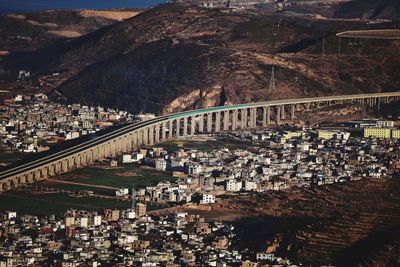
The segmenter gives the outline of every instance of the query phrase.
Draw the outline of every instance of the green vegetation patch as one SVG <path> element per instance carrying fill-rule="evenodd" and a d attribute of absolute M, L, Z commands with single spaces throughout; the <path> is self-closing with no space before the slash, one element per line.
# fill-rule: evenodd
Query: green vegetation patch
<path fill-rule="evenodd" d="M 25 155 L 24 153 L 16 152 L 0 152 L 0 163 L 12 163 L 19 160 L 23 159 Z"/>
<path fill-rule="evenodd" d="M 105 167 L 92 167 L 81 169 L 68 173 L 62 175 L 56 178 L 71 182 L 81 183 L 91 185 L 98 185 L 119 188 L 130 188 L 133 186 L 136 188 L 142 188 L 148 186 L 154 185 L 161 181 L 175 181 L 175 178 L 167 172 L 160 171 L 153 169 L 147 169 L 141 168 L 136 164 L 124 164 L 113 168 Z M 86 186 L 82 186 L 82 190 L 90 190 Z"/>
<path fill-rule="evenodd" d="M 100 210 L 106 208 L 115 208 L 124 209 L 130 207 L 130 203 L 103 199 L 84 197 L 74 197 L 63 194 L 32 194 L 25 192 L 12 192 L 8 193 L 4 193 L 0 195 L 0 211 L 13 210 L 21 214 L 26 214 L 43 215 L 54 214 L 59 215 L 67 210 L 71 208 L 75 209 L 90 210 Z"/>
<path fill-rule="evenodd" d="M 196 141 L 188 141 L 180 140 L 166 143 L 158 144 L 157 147 L 162 147 L 167 150 L 171 152 L 175 152 L 180 149 L 190 148 L 191 149 L 195 149 L 208 152 L 218 149 L 224 148 L 233 149 L 244 149 L 248 147 L 251 143 L 247 141 L 235 140 L 228 138 L 225 139 L 221 138 L 216 140 Z"/>

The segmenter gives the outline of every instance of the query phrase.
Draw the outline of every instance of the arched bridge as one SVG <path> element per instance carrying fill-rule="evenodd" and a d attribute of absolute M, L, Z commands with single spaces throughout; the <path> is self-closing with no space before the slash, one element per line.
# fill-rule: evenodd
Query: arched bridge
<path fill-rule="evenodd" d="M 195 110 L 171 114 L 138 123 L 129 124 L 118 129 L 60 151 L 55 151 L 39 158 L 15 167 L 11 167 L 1 172 L 0 177 L 0 192 L 19 187 L 25 184 L 37 181 L 78 168 L 89 165 L 95 161 L 127 152 L 142 146 L 152 145 L 182 136 L 189 136 L 198 133 L 217 133 L 223 131 L 252 128 L 274 124 L 279 124 L 287 118 L 295 119 L 296 112 L 304 110 L 312 110 L 314 106 L 325 105 L 331 105 L 341 103 L 355 103 L 373 106 L 381 102 L 386 103 L 400 100 L 400 92 L 391 92 L 389 93 L 347 95 L 307 98 L 281 100 L 215 107 Z"/>

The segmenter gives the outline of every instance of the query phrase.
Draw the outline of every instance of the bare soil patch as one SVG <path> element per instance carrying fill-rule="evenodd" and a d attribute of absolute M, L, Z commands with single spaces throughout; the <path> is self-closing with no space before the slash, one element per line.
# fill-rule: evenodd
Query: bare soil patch
<path fill-rule="evenodd" d="M 129 171 L 125 172 L 119 172 L 115 174 L 122 177 L 127 177 L 134 176 L 139 177 L 137 176 L 142 176 L 142 175 L 136 172 L 132 171 Z"/>
<path fill-rule="evenodd" d="M 135 11 L 109 11 L 89 10 L 84 10 L 79 13 L 82 17 L 88 18 L 86 17 L 101 17 L 114 20 L 121 21 L 131 17 L 135 16 L 141 12 Z"/>
<path fill-rule="evenodd" d="M 82 35 L 81 33 L 75 31 L 69 30 L 49 30 L 48 33 L 63 37 L 72 38 L 78 37 Z"/>

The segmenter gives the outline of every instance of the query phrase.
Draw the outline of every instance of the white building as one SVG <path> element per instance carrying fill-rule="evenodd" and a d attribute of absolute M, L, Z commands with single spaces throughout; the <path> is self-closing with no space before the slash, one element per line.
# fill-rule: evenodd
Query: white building
<path fill-rule="evenodd" d="M 191 163 L 187 165 L 187 174 L 192 175 L 198 175 L 204 172 L 204 168 L 203 165 L 196 163 L 198 164 Z"/>
<path fill-rule="evenodd" d="M 157 170 L 160 170 L 165 171 L 167 168 L 167 161 L 164 159 L 156 159 L 155 162 L 155 166 Z"/>
<path fill-rule="evenodd" d="M 116 197 L 121 197 L 129 194 L 129 189 L 127 188 L 122 188 L 120 189 L 115 191 Z"/>
<path fill-rule="evenodd" d="M 100 215 L 94 215 L 92 218 L 92 224 L 95 226 L 100 226 L 102 222 L 102 216 Z"/>
<path fill-rule="evenodd" d="M 376 126 L 379 127 L 394 127 L 394 121 L 379 120 L 376 122 Z"/>
<path fill-rule="evenodd" d="M 252 191 L 257 189 L 257 183 L 253 181 L 245 181 L 244 184 L 244 190 L 247 191 Z"/>
<path fill-rule="evenodd" d="M 88 221 L 89 223 L 88 217 L 78 217 L 75 222 L 76 225 L 80 227 L 87 228 L 88 226 Z"/>
<path fill-rule="evenodd" d="M 7 220 L 16 219 L 17 215 L 17 212 L 13 211 L 6 211 L 6 218 Z"/>
<path fill-rule="evenodd" d="M 215 195 L 211 194 L 203 194 L 201 202 L 201 204 L 206 204 L 215 203 Z"/>
<path fill-rule="evenodd" d="M 144 155 L 140 153 L 139 153 L 136 152 L 132 154 L 132 158 L 133 162 L 137 162 L 143 159 L 144 157 Z"/>
<path fill-rule="evenodd" d="M 233 180 L 230 180 L 226 181 L 226 191 L 231 191 L 236 192 L 241 190 L 242 188 L 242 182 L 240 181 Z"/>
<path fill-rule="evenodd" d="M 131 163 L 133 162 L 132 155 L 130 154 L 125 154 L 123 155 L 122 156 L 122 160 L 121 158 L 122 163 Z"/>
<path fill-rule="evenodd" d="M 122 210 L 121 213 L 121 217 L 125 219 L 132 219 L 136 218 L 136 215 L 134 210 L 128 209 L 126 210 Z"/>
<path fill-rule="evenodd" d="M 275 259 L 275 258 L 274 254 L 270 253 L 257 253 L 256 255 L 256 259 L 259 260 L 263 260 L 274 261 Z"/>

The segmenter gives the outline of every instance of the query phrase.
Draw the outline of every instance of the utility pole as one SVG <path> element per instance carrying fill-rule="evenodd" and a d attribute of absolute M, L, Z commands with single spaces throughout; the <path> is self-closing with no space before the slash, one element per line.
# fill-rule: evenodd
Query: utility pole
<path fill-rule="evenodd" d="M 131 210 L 133 211 L 135 210 L 136 202 L 136 192 L 134 187 L 132 187 L 131 202 Z"/>
<path fill-rule="evenodd" d="M 275 81 L 274 74 L 274 66 L 272 66 L 271 78 L 270 79 L 269 88 L 268 92 L 271 93 L 271 91 L 276 91 Z"/>
<path fill-rule="evenodd" d="M 340 57 L 341 54 L 341 39 L 339 36 L 339 44 L 338 53 Z"/>
<path fill-rule="evenodd" d="M 322 44 L 322 56 L 325 56 L 325 37 L 323 37 Z"/>

